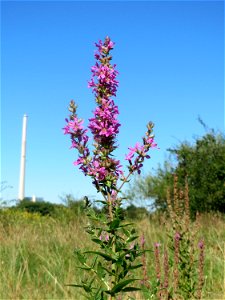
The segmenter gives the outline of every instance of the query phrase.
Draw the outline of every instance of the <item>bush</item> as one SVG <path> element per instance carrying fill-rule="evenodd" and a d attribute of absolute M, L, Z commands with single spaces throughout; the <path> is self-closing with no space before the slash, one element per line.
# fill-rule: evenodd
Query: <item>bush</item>
<path fill-rule="evenodd" d="M 126 216 L 130 219 L 133 219 L 140 220 L 148 215 L 148 211 L 143 207 L 137 207 L 132 204 L 129 206 L 128 206 L 125 212 Z"/>
<path fill-rule="evenodd" d="M 137 178 L 127 193 L 127 198 L 132 200 L 139 199 L 149 199 L 153 200 L 154 208 L 164 210 L 167 208 L 166 200 L 167 188 L 173 188 L 173 178 L 174 174 L 178 174 L 178 189 L 184 189 L 186 177 L 188 180 L 189 192 L 191 215 L 194 217 L 197 211 L 201 213 L 215 211 L 225 213 L 225 170 L 224 166 L 225 156 L 225 135 L 222 133 L 216 133 L 213 129 L 201 137 L 197 138 L 193 144 L 186 142 L 181 143 L 173 149 L 168 149 L 171 154 L 175 159 L 176 162 L 174 166 L 171 160 L 167 160 L 162 167 L 160 165 L 154 174 L 151 173 L 146 176 Z"/>
<path fill-rule="evenodd" d="M 49 202 L 33 202 L 25 198 L 24 200 L 19 202 L 16 206 L 15 208 L 21 210 L 31 213 L 38 213 L 43 216 L 50 215 L 48 216 L 53 216 L 55 211 L 55 207 L 56 205 Z"/>

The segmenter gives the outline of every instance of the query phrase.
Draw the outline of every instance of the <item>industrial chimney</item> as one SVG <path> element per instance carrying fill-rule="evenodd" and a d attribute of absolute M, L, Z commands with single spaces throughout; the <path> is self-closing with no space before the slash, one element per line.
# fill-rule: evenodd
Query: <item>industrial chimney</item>
<path fill-rule="evenodd" d="M 18 198 L 19 200 L 23 200 L 25 196 L 25 172 L 26 154 L 26 136 L 27 120 L 28 116 L 26 114 L 23 116 L 23 120 L 22 137 L 21 154 L 20 174 L 19 185 L 19 193 Z"/>

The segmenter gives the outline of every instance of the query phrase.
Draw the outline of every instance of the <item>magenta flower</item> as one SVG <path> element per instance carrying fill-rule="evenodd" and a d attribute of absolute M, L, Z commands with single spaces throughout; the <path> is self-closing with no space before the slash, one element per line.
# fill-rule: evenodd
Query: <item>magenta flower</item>
<path fill-rule="evenodd" d="M 176 232 L 174 237 L 176 241 L 179 241 L 181 237 L 180 233 L 178 232 Z"/>
<path fill-rule="evenodd" d="M 198 244 L 199 249 L 203 249 L 204 247 L 204 241 L 202 240 L 200 240 Z"/>
<path fill-rule="evenodd" d="M 140 241 L 142 249 L 143 247 L 144 249 L 144 247 L 146 240 L 145 242 L 144 232 L 141 236 L 141 240 Z"/>
<path fill-rule="evenodd" d="M 144 150 L 144 146 L 141 146 L 140 143 L 137 142 L 135 146 L 133 147 L 135 148 L 130 147 L 128 148 L 130 151 L 125 157 L 126 160 L 131 160 L 133 157 L 135 153 L 141 154 L 145 153 L 143 152 Z"/>
<path fill-rule="evenodd" d="M 132 173 L 136 171 L 140 174 L 144 159 L 150 157 L 147 153 L 150 149 L 156 147 L 152 133 L 153 124 L 149 122 L 147 134 L 143 139 L 143 143 L 136 143 L 134 147 L 129 147 L 129 153 L 124 157 L 129 163 L 128 169 L 130 173 L 126 176 L 124 175 L 120 161 L 115 159 L 112 153 L 118 147 L 116 139 L 119 129 L 121 125 L 118 120 L 119 113 L 118 108 L 113 99 L 116 95 L 118 86 L 116 64 L 112 65 L 110 51 L 114 48 L 114 44 L 109 37 L 106 37 L 103 43 L 101 40 L 96 44 L 97 50 L 94 54 L 96 61 L 95 65 L 91 67 L 92 76 L 88 84 L 94 94 L 97 105 L 86 129 L 83 126 L 83 120 L 78 118 L 76 113 L 77 107 L 73 100 L 71 101 L 69 109 L 71 113 L 69 119 L 66 119 L 67 124 L 64 128 L 64 134 L 69 134 L 71 138 L 71 147 L 78 150 L 79 155 L 74 165 L 79 167 L 85 175 L 91 176 L 96 189 L 106 195 L 110 194 L 114 203 L 116 200 L 116 196 L 127 179 Z M 91 156 L 88 144 L 89 138 L 87 134 L 89 128 L 93 136 L 93 155 Z M 122 184 L 118 189 L 118 180 L 122 180 Z M 114 191 L 117 194 L 113 195 Z"/>
<path fill-rule="evenodd" d="M 147 154 L 150 149 L 153 148 L 157 147 L 157 145 L 154 141 L 154 137 L 152 134 L 153 124 L 150 122 L 147 126 L 148 130 L 146 133 L 146 137 L 143 137 L 143 144 L 138 143 L 137 142 L 133 148 L 131 147 L 127 148 L 131 151 L 126 155 L 125 154 L 125 159 L 129 161 L 129 171 L 132 173 L 136 171 L 137 171 L 139 175 L 141 173 L 141 169 L 143 166 L 143 162 L 145 158 L 148 159 L 151 157 Z M 135 159 L 134 160 L 135 153 L 136 155 Z"/>
<path fill-rule="evenodd" d="M 99 238 L 101 241 L 105 241 L 108 242 L 109 240 L 109 234 L 107 232 L 103 231 L 99 237 Z"/>
<path fill-rule="evenodd" d="M 92 75 L 91 79 L 88 83 L 88 87 L 92 88 L 93 92 L 95 95 L 97 106 L 95 109 L 93 117 L 89 119 L 89 123 L 88 127 L 93 136 L 94 144 L 93 157 L 90 156 L 90 152 L 87 146 L 88 136 L 86 135 L 87 129 L 83 129 L 83 120 L 79 119 L 76 114 L 76 106 L 74 102 L 70 105 L 70 110 L 72 114 L 69 121 L 67 118 L 67 124 L 64 129 L 64 134 L 70 134 L 72 142 L 72 148 L 76 148 L 80 154 L 74 165 L 79 165 L 79 167 L 84 173 L 84 174 L 92 177 L 97 190 L 101 190 L 105 194 L 114 190 L 116 190 L 116 185 L 119 178 L 122 173 L 120 161 L 113 158 L 112 153 L 116 148 L 116 136 L 119 132 L 120 123 L 117 118 L 119 113 L 118 108 L 115 104 L 112 98 L 116 95 L 118 84 L 116 77 L 118 73 L 115 68 L 116 66 L 110 64 L 111 57 L 109 54 L 115 44 L 107 37 L 104 42 L 100 41 L 96 44 L 97 50 L 95 54 L 95 57 L 97 61 L 91 69 Z"/>

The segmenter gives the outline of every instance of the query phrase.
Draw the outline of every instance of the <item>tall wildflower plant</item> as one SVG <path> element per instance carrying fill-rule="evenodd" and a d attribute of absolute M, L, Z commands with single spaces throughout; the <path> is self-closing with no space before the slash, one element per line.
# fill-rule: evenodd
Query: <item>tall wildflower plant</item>
<path fill-rule="evenodd" d="M 81 265 L 80 268 L 84 270 L 84 278 L 73 286 L 82 288 L 85 294 L 88 299 L 116 299 L 116 297 L 122 297 L 123 293 L 131 292 L 141 289 L 134 284 L 139 279 L 134 277 L 134 270 L 143 266 L 141 263 L 136 263 L 136 259 L 142 255 L 144 250 L 139 245 L 137 241 L 138 236 L 132 224 L 125 224 L 121 206 L 122 199 L 120 195 L 123 186 L 128 180 L 130 176 L 136 172 L 140 174 L 144 160 L 150 158 L 148 153 L 150 149 L 156 147 L 154 140 L 153 129 L 153 125 L 151 122 L 147 124 L 147 131 L 145 135 L 142 139 L 142 143 L 138 143 L 133 147 L 129 147 L 129 153 L 124 157 L 128 162 L 126 175 L 122 169 L 120 161 L 114 158 L 113 154 L 114 150 L 118 148 L 117 140 L 120 124 L 117 118 L 119 114 L 118 107 L 114 101 L 118 86 L 116 65 L 111 63 L 112 57 L 110 53 L 114 46 L 114 44 L 108 36 L 104 41 L 99 41 L 96 45 L 97 50 L 95 53 L 96 64 L 91 68 L 92 76 L 88 84 L 93 91 L 97 105 L 94 111 L 93 117 L 89 119 L 89 123 L 86 129 L 83 126 L 83 120 L 78 117 L 76 103 L 72 100 L 69 106 L 70 115 L 66 122 L 64 132 L 70 136 L 73 148 L 78 151 L 78 157 L 74 164 L 83 172 L 85 176 L 90 176 L 96 189 L 102 196 L 102 200 L 100 200 L 104 207 L 103 211 L 107 213 L 96 213 L 90 206 L 87 198 L 87 213 L 89 220 L 86 230 L 92 241 L 97 245 L 97 250 L 85 251 L 77 250 L 76 253 Z M 93 137 L 92 152 L 89 143 L 88 129 Z"/>
<path fill-rule="evenodd" d="M 178 187 L 178 178 L 175 174 L 174 177 L 173 200 L 171 198 L 171 194 L 168 190 L 167 199 L 167 204 L 170 217 L 172 230 L 168 229 L 170 241 L 169 243 L 170 253 L 170 259 L 171 277 L 172 281 L 170 285 L 170 289 L 166 292 L 174 299 L 201 299 L 201 294 L 204 282 L 204 242 L 202 238 L 198 244 L 196 239 L 198 228 L 198 223 L 191 222 L 190 217 L 188 190 L 188 181 L 186 176 L 185 183 L 185 189 L 183 190 Z"/>
<path fill-rule="evenodd" d="M 176 300 L 197 299 L 201 299 L 204 282 L 204 242 L 202 238 L 199 242 L 197 239 L 197 233 L 199 226 L 198 222 L 192 222 L 190 218 L 188 188 L 188 182 L 186 177 L 185 184 L 185 188 L 181 189 L 178 185 L 178 179 L 177 175 L 174 175 L 174 184 L 173 191 L 167 190 L 167 205 L 169 216 L 165 224 L 168 240 L 164 247 L 159 243 L 154 243 L 154 249 L 155 277 L 152 275 L 151 282 L 151 288 L 146 288 L 146 283 L 143 292 L 144 299 L 156 299 L 165 300 L 172 299 Z M 145 270 L 143 267 L 143 275 L 145 276 Z M 143 260 L 143 265 L 145 265 L 145 260 Z"/>

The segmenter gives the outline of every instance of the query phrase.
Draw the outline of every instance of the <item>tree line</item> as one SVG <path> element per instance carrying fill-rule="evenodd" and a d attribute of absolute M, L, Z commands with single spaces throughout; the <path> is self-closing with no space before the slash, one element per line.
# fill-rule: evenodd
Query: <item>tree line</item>
<path fill-rule="evenodd" d="M 152 199 L 152 208 L 156 210 L 165 210 L 167 207 L 166 197 L 168 189 L 172 191 L 174 183 L 174 174 L 178 179 L 178 187 L 183 192 L 185 188 L 186 179 L 188 183 L 188 190 L 191 214 L 194 215 L 198 212 L 200 213 L 214 211 L 225 213 L 225 135 L 221 132 L 217 132 L 213 129 L 208 129 L 203 121 L 199 118 L 199 122 L 205 127 L 205 134 L 201 137 L 195 138 L 193 143 L 185 141 L 172 148 L 168 149 L 169 154 L 169 158 L 153 172 L 151 172 L 145 176 L 137 177 L 127 192 L 127 198 L 131 200 L 140 199 Z"/>

